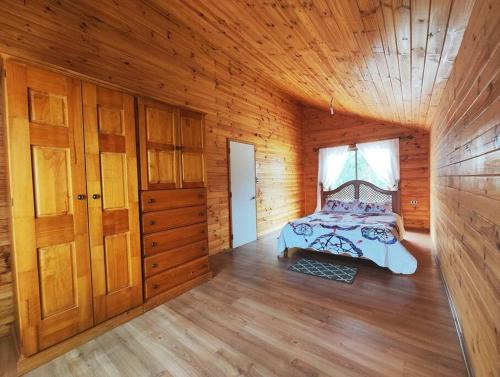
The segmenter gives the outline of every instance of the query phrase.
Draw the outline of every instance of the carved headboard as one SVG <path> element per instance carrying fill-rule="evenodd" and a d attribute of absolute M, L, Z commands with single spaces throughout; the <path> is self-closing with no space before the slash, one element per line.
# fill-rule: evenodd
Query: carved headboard
<path fill-rule="evenodd" d="M 328 191 L 323 191 L 323 187 L 321 186 L 322 197 L 321 206 L 323 207 L 325 203 L 328 199 L 333 199 L 345 201 L 351 201 L 357 199 L 363 202 L 379 203 L 386 202 L 391 203 L 392 209 L 391 211 L 401 215 L 400 198 L 400 190 L 395 191 L 385 190 L 380 188 L 369 182 L 361 180 L 351 180 L 332 190 Z"/>

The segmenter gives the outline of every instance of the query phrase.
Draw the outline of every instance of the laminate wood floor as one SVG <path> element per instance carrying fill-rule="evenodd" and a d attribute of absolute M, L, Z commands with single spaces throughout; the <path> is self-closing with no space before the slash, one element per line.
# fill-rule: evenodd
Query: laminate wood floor
<path fill-rule="evenodd" d="M 429 236 L 417 233 L 408 233 L 407 246 L 420 262 L 417 273 L 410 276 L 395 275 L 366 261 L 354 261 L 346 258 L 318 255 L 314 257 L 361 267 L 354 283 L 350 285 L 288 271 L 287 266 L 300 257 L 311 254 L 304 251 L 291 251 L 288 260 L 277 260 L 274 251 L 276 240 L 271 236 L 210 259 L 215 276 L 213 280 L 107 333 L 31 372 L 29 376 L 282 376 L 290 377 L 297 376 L 465 376 L 466 372 L 451 314 L 438 269 L 429 252 Z"/>

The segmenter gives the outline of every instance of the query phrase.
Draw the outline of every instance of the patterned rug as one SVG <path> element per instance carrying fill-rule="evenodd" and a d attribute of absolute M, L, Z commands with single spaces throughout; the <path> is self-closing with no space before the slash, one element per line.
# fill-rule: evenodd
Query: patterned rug
<path fill-rule="evenodd" d="M 302 258 L 288 268 L 288 270 L 293 271 L 328 279 L 342 282 L 352 284 L 358 272 L 358 268 L 325 262 L 321 262 L 314 260 Z"/>

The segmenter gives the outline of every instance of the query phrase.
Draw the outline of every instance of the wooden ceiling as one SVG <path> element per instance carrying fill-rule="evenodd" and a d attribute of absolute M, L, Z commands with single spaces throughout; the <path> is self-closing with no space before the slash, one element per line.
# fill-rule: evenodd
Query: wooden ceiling
<path fill-rule="evenodd" d="M 214 1 L 210 0 L 184 1 L 169 1 L 153 0 L 154 5 L 188 24 L 197 32 L 202 32 L 207 40 L 230 56 L 269 80 L 304 103 L 326 108 L 333 96 L 334 106 L 338 111 L 408 124 L 428 125 L 451 71 L 474 1 L 464 0 L 382 0 L 283 0 Z"/>
<path fill-rule="evenodd" d="M 172 28 L 165 25 L 176 25 L 176 31 L 186 33 L 202 45 L 204 52 L 213 58 L 223 56 L 233 65 L 283 91 L 305 104 L 327 109 L 332 97 L 335 111 L 420 127 L 429 126 L 452 68 L 470 15 L 474 0 L 233 0 L 145 0 L 116 2 L 80 1 L 78 6 L 64 1 L 38 1 L 40 7 L 44 6 L 54 11 L 49 20 L 62 24 L 73 21 L 79 11 L 103 24 L 120 14 L 122 21 L 117 27 L 124 38 L 130 37 L 130 51 L 134 50 L 133 30 L 138 27 L 136 17 L 147 18 L 151 29 L 157 32 L 154 42 L 163 47 L 168 45 Z M 17 5 L 5 6 L 6 15 L 0 22 L 0 31 L 12 30 L 17 22 L 29 20 L 29 28 L 24 25 L 25 32 L 43 20 L 33 15 L 19 14 L 19 1 L 9 1 Z M 81 34 L 88 26 L 78 25 L 81 30 L 75 37 L 71 49 L 90 49 L 93 54 L 102 48 L 98 43 L 88 43 L 87 36 Z M 28 42 L 19 33 L 24 28 L 18 25 L 18 35 L 0 33 L 0 46 L 15 51 L 14 44 Z M 31 34 L 30 38 L 40 38 L 31 42 L 34 49 L 47 45 L 47 39 L 52 38 L 51 43 L 57 43 L 57 33 L 48 35 Z M 61 37 L 67 40 L 72 36 L 65 31 Z M 153 61 L 163 58 L 158 56 L 148 60 Z M 126 43 L 121 37 L 116 43 Z M 165 66 L 169 62 L 165 54 Z M 10 18 L 9 11 L 17 20 Z M 61 48 L 60 54 L 68 53 Z"/>

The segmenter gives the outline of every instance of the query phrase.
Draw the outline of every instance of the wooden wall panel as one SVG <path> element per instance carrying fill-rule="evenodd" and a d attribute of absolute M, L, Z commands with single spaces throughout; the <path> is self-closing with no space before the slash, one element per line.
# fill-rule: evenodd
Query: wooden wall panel
<path fill-rule="evenodd" d="M 500 30 L 498 23 L 500 16 L 500 1 L 477 1 L 473 9 L 468 28 L 465 33 L 462 46 L 431 127 L 431 197 L 432 201 L 431 228 L 433 251 L 438 257 L 460 321 L 469 357 L 476 376 L 500 376 L 500 149 L 500 107 L 498 78 L 500 61 Z"/>
<path fill-rule="evenodd" d="M 4 121 L 5 117 L 3 91 L 3 73 L 0 77 L 0 338 L 10 332 L 10 324 L 14 321 L 13 304 L 13 296 L 12 277 L 10 269 L 10 247 L 8 227 L 9 211 L 8 203 L 7 176 L 7 159 L 5 147 L 5 136 Z M 2 63 L 0 60 L 0 71 L 2 71 Z"/>
<path fill-rule="evenodd" d="M 41 1 L 26 4 L 12 3 L 8 8 L 11 19 L 2 31 L 0 50 L 13 55 L 57 66 L 126 88 L 136 93 L 178 105 L 186 106 L 206 113 L 209 222 L 209 241 L 212 254 L 228 247 L 227 161 L 225 142 L 228 137 L 255 143 L 257 152 L 258 200 L 258 233 L 262 234 L 280 225 L 288 219 L 302 212 L 300 143 L 302 139 L 300 128 L 300 106 L 285 95 L 271 89 L 260 77 L 252 76 L 244 66 L 228 58 L 184 23 L 140 2 L 124 2 L 119 5 L 104 2 L 88 4 L 72 3 L 70 7 Z"/>
<path fill-rule="evenodd" d="M 286 95 L 273 89 L 257 75 L 251 75 L 245 67 L 229 59 L 180 20 L 173 19 L 155 8 L 139 2 L 101 2 L 64 4 L 57 2 L 34 1 L 26 3 L 13 2 L 2 9 L 6 16 L 1 18 L 0 52 L 43 64 L 48 64 L 126 89 L 132 92 L 176 105 L 180 105 L 206 113 L 208 199 L 209 253 L 214 254 L 229 247 L 228 174 L 226 139 L 230 138 L 256 143 L 257 177 L 258 234 L 262 235 L 278 228 L 290 219 L 298 217 L 303 213 L 302 172 L 300 106 Z M 0 323 L 12 321 L 12 292 L 8 267 L 8 248 L 5 215 L 4 174 L 0 174 L 0 299 Z M 0 147 L 0 170 L 4 168 L 4 150 Z"/>
<path fill-rule="evenodd" d="M 331 116 L 327 111 L 306 107 L 303 112 L 304 142 L 303 146 L 304 160 L 304 181 L 305 211 L 309 213 L 315 210 L 316 204 L 318 153 L 313 150 L 319 147 L 352 144 L 358 142 L 372 141 L 400 137 L 400 158 L 402 209 L 406 228 L 429 229 L 429 135 L 427 131 L 411 129 L 394 124 L 390 124 L 368 119 L 359 118 L 338 114 Z M 418 199 L 418 205 L 414 206 L 409 203 L 413 199 Z"/>

